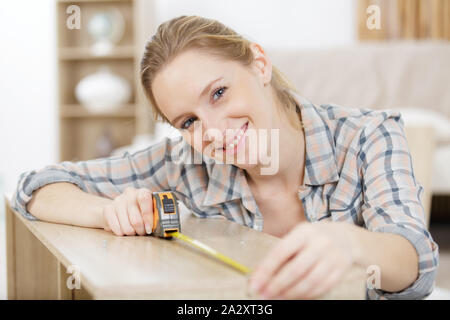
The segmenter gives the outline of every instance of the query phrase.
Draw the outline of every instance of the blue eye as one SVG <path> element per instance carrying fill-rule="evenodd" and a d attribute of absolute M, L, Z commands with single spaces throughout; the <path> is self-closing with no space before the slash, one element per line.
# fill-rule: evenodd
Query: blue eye
<path fill-rule="evenodd" d="M 185 121 L 182 123 L 181 128 L 182 129 L 188 129 L 195 120 L 193 120 L 194 118 L 192 117 L 190 118 L 189 118 Z"/>
<path fill-rule="evenodd" d="M 212 95 L 212 99 L 216 101 L 220 99 L 223 95 L 227 88 L 228 87 L 221 87 L 216 90 L 213 91 Z M 194 117 L 190 117 L 192 118 L 189 118 L 185 121 L 182 123 L 180 128 L 185 130 L 190 128 L 190 127 L 196 120 L 196 118 Z"/>
<path fill-rule="evenodd" d="M 218 88 L 218 89 L 214 91 L 213 96 L 212 95 L 213 100 L 218 100 L 221 98 L 227 88 L 225 87 L 222 87 Z M 217 99 L 216 98 L 217 96 Z"/>

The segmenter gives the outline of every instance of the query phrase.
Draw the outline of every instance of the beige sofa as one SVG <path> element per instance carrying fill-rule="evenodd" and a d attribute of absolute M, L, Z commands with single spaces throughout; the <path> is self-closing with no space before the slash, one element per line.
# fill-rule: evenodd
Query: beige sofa
<path fill-rule="evenodd" d="M 440 112 L 450 118 L 450 42 L 407 42 L 368 43 L 352 46 L 329 48 L 293 50 L 267 49 L 273 63 L 291 79 L 303 95 L 307 97 L 315 103 L 323 103 L 332 102 L 343 105 L 370 108 L 419 107 Z"/>

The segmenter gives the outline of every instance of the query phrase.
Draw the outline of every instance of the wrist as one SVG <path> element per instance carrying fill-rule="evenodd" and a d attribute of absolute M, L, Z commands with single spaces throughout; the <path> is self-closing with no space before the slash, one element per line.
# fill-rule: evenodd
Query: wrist
<path fill-rule="evenodd" d="M 350 250 L 353 264 L 365 267 L 365 260 L 364 256 L 365 252 L 363 249 L 363 242 L 361 238 L 364 236 L 363 234 L 365 230 L 360 227 L 351 224 L 345 223 L 346 232 L 349 243 Z"/>
<path fill-rule="evenodd" d="M 96 198 L 93 202 L 91 207 L 93 211 L 92 214 L 93 219 L 91 222 L 91 226 L 95 228 L 99 228 L 104 229 L 107 225 L 106 226 L 106 221 L 104 217 L 104 207 L 112 203 L 112 200 L 105 198 L 100 197 L 96 197 Z"/>
<path fill-rule="evenodd" d="M 76 203 L 72 203 L 74 207 L 78 207 L 82 212 L 78 213 L 75 223 L 70 223 L 72 224 L 84 227 L 96 228 L 100 228 L 102 229 L 106 226 L 106 222 L 103 215 L 104 207 L 112 202 L 113 200 L 99 196 L 91 194 L 86 193 L 81 191 L 79 198 L 71 200 L 82 204 L 82 206 Z"/>

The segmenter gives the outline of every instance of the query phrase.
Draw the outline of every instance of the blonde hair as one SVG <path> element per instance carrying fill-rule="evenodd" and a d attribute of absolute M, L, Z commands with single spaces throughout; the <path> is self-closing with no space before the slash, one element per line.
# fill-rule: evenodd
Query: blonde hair
<path fill-rule="evenodd" d="M 155 120 L 161 117 L 163 121 L 169 122 L 157 105 L 151 86 L 156 74 L 180 53 L 188 49 L 198 49 L 233 61 L 237 61 L 248 67 L 253 61 L 253 54 L 250 46 L 251 42 L 216 20 L 209 19 L 197 16 L 181 16 L 165 22 L 159 26 L 156 33 L 146 45 L 140 66 L 141 83 L 145 93 L 152 106 Z M 297 113 L 295 100 L 289 91 L 298 92 L 287 78 L 276 67 L 272 65 L 272 74 L 271 85 L 290 122 L 296 128 L 301 129 L 300 113 Z"/>

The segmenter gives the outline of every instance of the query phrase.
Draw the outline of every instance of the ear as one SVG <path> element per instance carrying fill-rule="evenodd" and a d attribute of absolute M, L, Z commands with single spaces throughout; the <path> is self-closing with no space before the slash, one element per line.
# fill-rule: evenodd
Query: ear
<path fill-rule="evenodd" d="M 270 83 L 272 75 L 272 65 L 270 59 L 260 45 L 256 43 L 250 43 L 250 49 L 252 50 L 254 59 L 252 65 L 253 70 L 256 72 L 257 76 L 259 76 L 261 80 L 262 85 L 266 86 Z"/>

